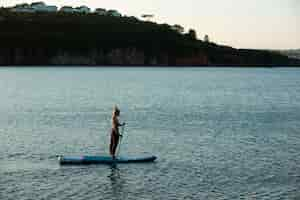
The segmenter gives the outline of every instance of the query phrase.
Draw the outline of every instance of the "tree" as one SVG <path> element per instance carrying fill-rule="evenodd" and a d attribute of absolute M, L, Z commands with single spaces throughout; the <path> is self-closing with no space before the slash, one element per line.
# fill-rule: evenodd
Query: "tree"
<path fill-rule="evenodd" d="M 191 39 L 193 40 L 197 40 L 197 34 L 195 30 L 193 29 L 189 29 L 187 36 Z"/>
<path fill-rule="evenodd" d="M 154 15 L 152 14 L 143 14 L 141 17 L 145 19 L 147 21 L 151 21 L 154 17 Z"/>
<path fill-rule="evenodd" d="M 210 36 L 206 35 L 204 37 L 204 42 L 210 43 L 208 42 L 210 42 L 209 37 Z"/>
<path fill-rule="evenodd" d="M 172 26 L 172 29 L 176 31 L 177 31 L 177 32 L 182 34 L 184 31 L 184 27 L 183 27 L 180 25 L 176 24 Z"/>

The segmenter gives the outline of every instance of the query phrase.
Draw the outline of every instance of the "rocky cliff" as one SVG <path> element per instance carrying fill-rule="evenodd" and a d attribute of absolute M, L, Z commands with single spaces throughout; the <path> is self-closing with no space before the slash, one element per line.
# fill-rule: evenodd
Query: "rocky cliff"
<path fill-rule="evenodd" d="M 172 55 L 167 52 L 158 52 L 155 54 L 149 55 L 144 51 L 133 47 L 131 48 L 116 48 L 109 50 L 93 48 L 89 49 L 86 48 L 82 49 L 67 49 L 59 48 L 55 49 L 35 48 L 4 48 L 0 49 L 0 65 L 88 65 L 92 66 L 101 65 L 121 65 L 138 66 L 151 65 L 168 66 L 192 65 L 190 66 L 199 65 L 208 65 L 208 57 L 200 53 L 191 55 L 178 57 Z"/>

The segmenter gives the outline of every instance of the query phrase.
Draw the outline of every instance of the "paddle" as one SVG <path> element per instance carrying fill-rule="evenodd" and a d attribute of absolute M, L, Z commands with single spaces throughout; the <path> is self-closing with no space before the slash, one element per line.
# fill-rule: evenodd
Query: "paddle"
<path fill-rule="evenodd" d="M 119 146 L 117 152 L 116 158 L 118 158 L 119 152 L 120 152 L 122 139 L 124 135 L 125 124 L 125 122 L 122 126 L 121 132 L 122 132 L 121 136 L 122 135 L 120 139 Z"/>

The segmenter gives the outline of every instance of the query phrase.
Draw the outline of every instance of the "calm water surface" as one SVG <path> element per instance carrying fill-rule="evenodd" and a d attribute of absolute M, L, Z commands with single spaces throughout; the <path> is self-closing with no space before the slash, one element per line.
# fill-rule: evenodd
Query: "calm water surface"
<path fill-rule="evenodd" d="M 235 69 L 231 68 L 187 68 L 183 69 L 169 68 L 156 69 L 132 68 L 0 68 L 0 89 L 1 93 L 0 110 L 0 199 L 25 199 L 145 199 L 296 199 L 300 199 L 300 69 L 288 68 Z M 113 104 L 118 104 L 121 109 L 121 119 L 127 122 L 120 155 L 124 156 L 155 155 L 159 157 L 156 163 L 142 164 L 119 165 L 115 168 L 103 165 L 81 166 L 58 166 L 56 155 L 108 155 L 110 119 Z"/>

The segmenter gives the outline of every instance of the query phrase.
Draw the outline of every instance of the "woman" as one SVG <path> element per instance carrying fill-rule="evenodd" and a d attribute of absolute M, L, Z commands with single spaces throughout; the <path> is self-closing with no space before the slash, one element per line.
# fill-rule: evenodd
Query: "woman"
<path fill-rule="evenodd" d="M 120 114 L 120 111 L 116 105 L 113 110 L 112 117 L 112 126 L 111 135 L 110 148 L 110 154 L 114 160 L 115 158 L 115 154 L 119 140 L 120 135 L 121 137 L 123 136 L 119 134 L 119 126 L 124 126 L 125 124 L 126 123 L 120 124 L 118 118 Z"/>

